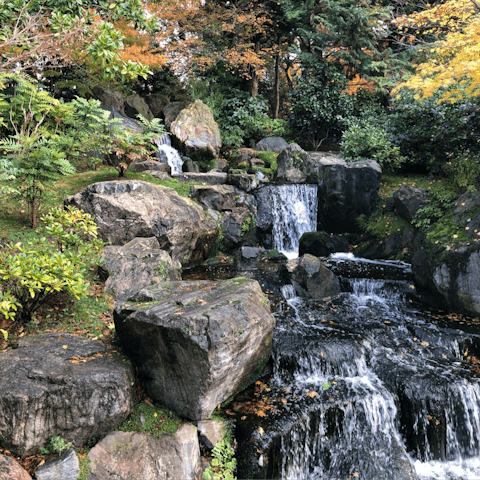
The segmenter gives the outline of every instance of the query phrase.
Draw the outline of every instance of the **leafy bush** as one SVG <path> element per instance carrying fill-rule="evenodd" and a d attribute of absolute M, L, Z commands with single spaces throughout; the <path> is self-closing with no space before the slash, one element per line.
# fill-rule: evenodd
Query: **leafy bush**
<path fill-rule="evenodd" d="M 0 274 L 2 281 L 2 291 L 0 297 L 2 301 L 0 312 L 8 318 L 13 318 L 20 322 L 27 322 L 32 319 L 33 313 L 56 292 L 67 292 L 78 298 L 87 295 L 88 287 L 84 280 L 83 272 L 67 253 L 43 251 L 37 249 L 27 250 L 18 243 L 0 252 Z"/>
<path fill-rule="evenodd" d="M 463 192 L 468 191 L 476 191 L 480 185 L 480 154 L 472 155 L 467 153 L 446 162 L 443 166 L 443 170 L 451 177 L 452 182 Z"/>
<path fill-rule="evenodd" d="M 379 127 L 366 123 L 362 124 L 352 124 L 343 134 L 340 146 L 343 157 L 346 161 L 375 160 L 385 169 L 390 170 L 400 167 L 404 161 L 404 157 L 400 153 L 399 147 L 393 145 L 390 140 L 390 136 L 384 128 Z"/>
<path fill-rule="evenodd" d="M 289 120 L 291 129 L 295 132 L 300 144 L 306 144 L 314 150 L 318 150 L 323 141 L 329 139 L 330 144 L 338 142 L 345 127 L 345 120 L 353 114 L 355 100 L 353 96 L 343 93 L 347 84 L 345 76 L 341 71 L 327 61 L 321 62 L 316 59 L 312 60 L 303 55 L 301 73 L 297 75 L 295 87 L 291 93 L 291 116 Z"/>
<path fill-rule="evenodd" d="M 78 299 L 88 294 L 89 286 L 85 279 L 85 273 L 100 251 L 102 243 L 96 240 L 97 230 L 90 216 L 73 208 L 63 213 L 56 208 L 43 218 L 48 222 L 44 231 L 55 238 L 58 250 L 52 249 L 52 244 L 43 237 L 38 244 L 24 247 L 19 243 L 5 247 L 0 253 L 0 276 L 1 280 L 0 301 L 0 312 L 7 318 L 24 323 L 31 320 L 36 310 L 58 292 L 65 292 Z"/>
<path fill-rule="evenodd" d="M 417 100 L 412 92 L 407 90 L 402 90 L 400 97 L 394 100 L 394 107 L 389 118 L 389 128 L 393 145 L 399 147 L 401 153 L 409 163 L 426 167 L 435 172 L 440 172 L 444 165 L 456 158 L 472 158 L 479 155 L 480 149 L 480 99 L 471 99 L 453 104 L 448 102 L 438 103 L 441 92 L 430 98 L 422 100 Z"/>
<path fill-rule="evenodd" d="M 254 143 L 265 137 L 272 136 L 288 136 L 287 124 L 285 120 L 268 118 L 268 102 L 260 95 L 254 98 L 250 96 L 247 92 L 240 90 L 233 90 L 228 93 L 219 93 L 211 95 L 203 100 L 212 110 L 216 121 L 221 127 L 222 142 L 224 146 L 229 147 L 253 146 Z"/>
<path fill-rule="evenodd" d="M 59 454 L 73 446 L 71 442 L 66 442 L 61 436 L 52 436 L 50 442 L 46 446 L 39 449 L 41 454 L 46 455 L 52 453 L 57 453 Z"/>

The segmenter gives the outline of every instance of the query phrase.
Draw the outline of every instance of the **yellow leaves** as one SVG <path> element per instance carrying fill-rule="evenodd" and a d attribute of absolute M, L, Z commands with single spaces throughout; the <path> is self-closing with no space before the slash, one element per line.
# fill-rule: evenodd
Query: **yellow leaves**
<path fill-rule="evenodd" d="M 422 98 L 430 97 L 438 90 L 454 87 L 450 90 L 445 92 L 440 101 L 448 101 L 452 103 L 463 99 L 480 95 L 480 46 L 480 20 L 473 3 L 469 0 L 451 0 L 410 16 L 401 18 L 396 22 L 403 28 L 411 28 L 418 27 L 422 29 L 422 33 L 427 33 L 438 36 L 439 40 L 429 50 L 428 60 L 417 66 L 417 71 L 415 75 L 395 88 L 394 93 L 405 87 L 417 90 Z M 432 28 L 426 29 L 426 24 Z M 439 38 L 446 31 L 448 33 Z"/>
<path fill-rule="evenodd" d="M 306 395 L 310 397 L 310 398 L 314 398 L 318 397 L 318 393 L 314 391 L 309 391 L 305 393 L 307 394 Z"/>

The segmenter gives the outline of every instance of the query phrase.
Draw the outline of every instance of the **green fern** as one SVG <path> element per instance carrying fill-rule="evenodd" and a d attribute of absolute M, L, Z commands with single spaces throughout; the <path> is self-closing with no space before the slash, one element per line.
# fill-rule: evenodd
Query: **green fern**
<path fill-rule="evenodd" d="M 230 436 L 228 433 L 224 439 L 217 443 L 212 450 L 212 459 L 209 467 L 205 471 L 202 477 L 206 480 L 235 480 L 234 472 L 236 468 L 237 464 L 231 444 Z"/>

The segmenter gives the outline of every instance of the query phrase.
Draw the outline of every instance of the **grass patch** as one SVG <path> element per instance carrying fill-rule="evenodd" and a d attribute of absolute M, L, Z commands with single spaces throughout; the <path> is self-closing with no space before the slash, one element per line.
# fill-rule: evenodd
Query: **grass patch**
<path fill-rule="evenodd" d="M 180 196 L 186 197 L 190 197 L 190 187 L 196 185 L 202 185 L 202 183 L 198 183 L 192 182 L 184 183 L 180 182 L 176 179 L 162 180 L 152 176 L 149 174 L 144 172 L 136 173 L 128 172 L 127 170 L 125 178 L 146 181 L 150 183 L 174 189 Z"/>
<path fill-rule="evenodd" d="M 88 457 L 88 454 L 91 448 L 75 448 L 79 460 L 79 464 L 80 472 L 76 480 L 88 480 L 91 473 L 91 463 Z"/>
<path fill-rule="evenodd" d="M 120 431 L 127 432 L 138 432 L 147 433 L 156 436 L 164 434 L 174 434 L 180 426 L 181 422 L 179 418 L 176 414 L 164 407 L 157 407 L 149 403 L 141 402 L 135 405 L 134 411 L 128 420 L 123 423 L 119 428 Z"/>

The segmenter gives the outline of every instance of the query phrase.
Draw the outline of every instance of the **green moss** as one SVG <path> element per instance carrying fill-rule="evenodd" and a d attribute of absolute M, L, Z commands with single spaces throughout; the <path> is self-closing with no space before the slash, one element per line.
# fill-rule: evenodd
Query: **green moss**
<path fill-rule="evenodd" d="M 190 190 L 191 186 L 197 185 L 201 185 L 201 183 L 190 182 L 186 183 L 179 182 L 177 179 L 162 180 L 152 176 L 146 172 L 135 173 L 127 171 L 125 178 L 138 180 L 143 181 L 173 189 L 182 197 L 190 197 Z"/>
<path fill-rule="evenodd" d="M 134 411 L 129 419 L 120 426 L 119 430 L 125 432 L 142 432 L 157 436 L 167 433 L 174 434 L 180 426 L 181 422 L 179 418 L 171 411 L 163 407 L 158 407 L 145 403 L 137 403 L 134 408 Z"/>
<path fill-rule="evenodd" d="M 88 480 L 91 473 L 91 463 L 88 457 L 88 454 L 90 450 L 89 448 L 75 448 L 79 461 L 79 466 L 80 472 L 76 480 Z"/>

